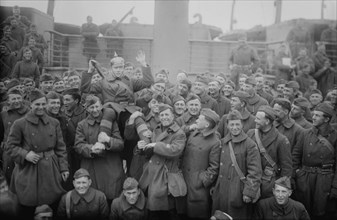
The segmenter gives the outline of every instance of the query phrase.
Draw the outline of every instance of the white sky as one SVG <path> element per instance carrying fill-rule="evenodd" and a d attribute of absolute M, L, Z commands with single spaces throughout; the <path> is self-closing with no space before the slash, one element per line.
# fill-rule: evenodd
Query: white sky
<path fill-rule="evenodd" d="M 96 24 L 101 24 L 110 22 L 114 19 L 119 20 L 125 13 L 129 11 L 132 6 L 135 6 L 134 16 L 138 17 L 140 23 L 147 24 L 153 24 L 154 16 L 154 0 L 121 1 L 113 0 L 56 0 L 54 14 L 55 22 L 67 23 L 79 25 L 86 22 L 86 15 L 92 15 Z M 236 29 L 248 29 L 258 25 L 269 25 L 273 23 L 275 14 L 274 0 L 237 0 L 235 11 L 235 18 L 237 22 L 234 27 Z M 203 23 L 220 27 L 224 31 L 229 31 L 230 15 L 232 0 L 190 0 L 189 5 L 189 12 L 190 24 L 195 22 L 193 15 L 199 12 L 203 17 Z M 298 18 L 320 19 L 321 13 L 321 0 L 283 0 L 282 17 L 282 21 Z M 32 7 L 44 12 L 47 10 L 47 0 L 0 0 L 0 6 L 11 6 L 18 5 L 24 7 Z M 326 7 L 324 10 L 325 18 L 330 19 L 337 20 L 336 12 L 337 10 L 337 0 L 325 0 Z M 129 22 L 129 17 L 123 22 Z"/>

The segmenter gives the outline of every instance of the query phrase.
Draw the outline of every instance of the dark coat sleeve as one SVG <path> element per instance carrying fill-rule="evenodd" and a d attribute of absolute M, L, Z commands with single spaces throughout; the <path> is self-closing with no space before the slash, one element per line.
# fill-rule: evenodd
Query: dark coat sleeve
<path fill-rule="evenodd" d="M 25 164 L 25 158 L 29 151 L 28 150 L 21 147 L 24 140 L 23 139 L 23 135 L 24 137 L 23 131 L 24 121 L 22 120 L 18 120 L 14 122 L 14 123 L 10 130 L 10 132 L 7 141 L 7 148 L 6 150 L 7 152 L 15 162 L 21 165 Z"/>
<path fill-rule="evenodd" d="M 219 138 L 212 147 L 210 152 L 208 162 L 209 160 L 209 165 L 207 169 L 206 170 L 201 172 L 200 175 L 202 176 L 202 180 L 203 184 L 206 188 L 210 186 L 216 179 L 218 175 L 219 171 L 220 155 L 221 149 L 220 142 Z M 218 134 L 214 135 L 217 136 L 217 135 Z"/>
<path fill-rule="evenodd" d="M 58 158 L 59 168 L 60 166 L 60 172 L 68 171 L 68 162 L 67 157 L 66 146 L 63 140 L 63 137 L 59 122 L 57 120 L 56 122 L 56 146 L 54 149 L 54 151 Z"/>
<path fill-rule="evenodd" d="M 76 129 L 75 143 L 74 148 L 75 152 L 76 152 L 85 158 L 93 158 L 92 154 L 91 153 L 91 146 L 92 148 L 93 144 L 88 144 L 88 143 L 85 136 L 85 121 L 81 121 L 78 125 Z"/>
<path fill-rule="evenodd" d="M 132 82 L 133 92 L 137 92 L 145 88 L 147 88 L 151 86 L 154 82 L 154 79 L 152 75 L 150 66 L 147 65 L 146 67 L 142 67 L 143 77 L 142 79 L 137 80 L 133 80 Z"/>

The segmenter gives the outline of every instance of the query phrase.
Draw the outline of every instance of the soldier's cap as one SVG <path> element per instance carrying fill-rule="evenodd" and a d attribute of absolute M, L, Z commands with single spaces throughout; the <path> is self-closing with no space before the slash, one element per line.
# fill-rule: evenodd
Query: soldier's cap
<path fill-rule="evenodd" d="M 327 103 L 328 102 L 324 102 L 319 104 L 315 107 L 314 111 L 315 110 L 316 111 L 320 111 L 324 113 L 330 117 L 330 118 L 333 117 L 334 114 L 336 114 L 334 111 L 334 110 L 331 104 Z"/>
<path fill-rule="evenodd" d="M 80 92 L 78 88 L 70 88 L 66 89 L 63 93 L 63 95 L 71 95 L 75 94 L 80 95 Z"/>
<path fill-rule="evenodd" d="M 132 190 L 139 187 L 137 186 L 139 185 L 137 180 L 135 178 L 129 177 L 124 181 L 123 186 L 123 190 Z"/>
<path fill-rule="evenodd" d="M 247 103 L 247 102 L 250 97 L 250 96 L 247 92 L 241 91 L 235 91 L 234 93 L 233 91 L 232 97 L 237 97 L 241 100 L 239 101 L 243 101 Z"/>
<path fill-rule="evenodd" d="M 89 173 L 86 169 L 82 168 L 78 169 L 74 174 L 74 177 L 72 178 L 77 179 L 82 177 L 86 177 L 90 178 L 90 174 Z"/>
<path fill-rule="evenodd" d="M 78 74 L 80 73 L 75 70 L 72 71 L 71 70 L 68 74 L 68 78 L 72 77 L 73 76 L 79 76 L 81 78 L 80 74 Z"/>
<path fill-rule="evenodd" d="M 20 9 L 18 5 L 15 5 L 14 7 L 13 5 L 13 9 Z"/>
<path fill-rule="evenodd" d="M 177 102 L 180 101 L 182 101 L 187 102 L 185 100 L 182 96 L 178 95 L 173 98 L 173 103 L 172 101 L 173 105 Z"/>
<path fill-rule="evenodd" d="M 170 109 L 173 113 L 173 109 L 170 105 L 166 104 L 163 104 L 159 105 L 159 113 L 164 111 L 168 109 Z"/>
<path fill-rule="evenodd" d="M 233 218 L 229 215 L 226 213 L 219 210 L 216 210 L 213 216 L 214 216 L 216 220 L 232 220 Z"/>
<path fill-rule="evenodd" d="M 52 217 L 53 210 L 46 204 L 42 204 L 44 205 L 38 206 L 36 207 L 34 215 L 36 216 L 37 215 L 43 213 L 48 213 L 52 214 L 49 216 Z"/>
<path fill-rule="evenodd" d="M 12 88 L 20 85 L 20 81 L 17 79 L 12 79 L 11 81 L 10 79 L 10 83 L 9 81 L 7 85 L 6 84 L 7 90 L 10 90 Z"/>
<path fill-rule="evenodd" d="M 124 58 L 118 56 L 116 52 L 115 51 L 115 56 L 110 60 L 110 64 L 112 65 L 116 64 L 120 64 L 124 65 L 125 63 Z"/>
<path fill-rule="evenodd" d="M 201 76 L 197 76 L 196 80 L 194 81 L 196 82 L 200 82 L 206 85 L 208 85 L 209 81 L 206 77 Z"/>
<path fill-rule="evenodd" d="M 35 83 L 33 79 L 29 78 L 25 78 L 23 82 L 23 85 L 27 85 L 25 84 L 30 83 L 32 82 Z"/>
<path fill-rule="evenodd" d="M 87 108 L 92 105 L 98 102 L 99 101 L 101 100 L 96 96 L 92 95 L 88 95 L 86 98 L 85 103 L 85 107 Z"/>
<path fill-rule="evenodd" d="M 54 78 L 54 85 L 56 82 L 65 81 L 63 79 L 57 76 Z"/>
<path fill-rule="evenodd" d="M 290 81 L 286 83 L 285 86 L 285 87 L 289 88 L 296 89 L 298 90 L 300 87 L 298 83 L 299 82 L 294 81 Z"/>
<path fill-rule="evenodd" d="M 134 69 L 134 64 L 130 62 L 125 62 L 125 66 L 123 67 L 133 67 Z"/>
<path fill-rule="evenodd" d="M 310 96 L 313 94 L 320 94 L 322 97 L 322 92 L 318 89 L 314 89 L 310 92 Z"/>
<path fill-rule="evenodd" d="M 230 81 L 232 80 L 229 80 L 225 82 L 224 85 L 228 85 L 232 87 L 234 90 L 235 86 L 234 82 Z"/>
<path fill-rule="evenodd" d="M 32 104 L 35 100 L 45 97 L 45 95 L 42 91 L 38 89 L 33 89 L 35 90 L 32 90 L 29 96 L 29 100 Z"/>
<path fill-rule="evenodd" d="M 47 100 L 50 99 L 60 99 L 61 101 L 61 98 L 59 94 L 54 91 L 52 91 L 48 92 L 48 94 L 46 96 Z"/>
<path fill-rule="evenodd" d="M 216 124 L 218 124 L 218 123 L 220 120 L 220 118 L 218 114 L 214 111 L 209 108 L 204 108 L 202 109 L 201 110 L 200 115 L 204 115 L 205 117 L 208 121 L 212 121 Z"/>
<path fill-rule="evenodd" d="M 257 82 L 256 83 L 255 77 L 251 76 L 249 77 L 245 80 L 245 84 L 249 84 L 255 86 L 256 86 Z"/>
<path fill-rule="evenodd" d="M 278 185 L 286 188 L 290 190 L 291 190 L 291 184 L 290 177 L 285 176 L 280 178 L 275 181 L 275 185 Z"/>
<path fill-rule="evenodd" d="M 190 101 L 195 100 L 199 100 L 199 102 L 201 102 L 200 97 L 194 94 L 192 94 L 188 95 L 188 97 L 186 99 L 186 103 L 188 103 Z"/>
<path fill-rule="evenodd" d="M 276 118 L 276 113 L 273 108 L 268 105 L 261 105 L 258 110 L 258 112 L 264 112 L 268 118 L 274 121 Z"/>
<path fill-rule="evenodd" d="M 40 76 L 40 82 L 49 81 L 53 81 L 54 80 L 52 76 L 49 74 L 44 74 Z"/>
<path fill-rule="evenodd" d="M 162 74 L 168 76 L 169 75 L 169 71 L 166 69 L 160 69 L 162 70 L 158 70 L 160 71 L 155 74 L 155 75 Z"/>
<path fill-rule="evenodd" d="M 295 99 L 294 100 L 293 105 L 301 107 L 303 109 L 307 109 L 310 105 L 309 101 L 305 98 L 303 97 L 299 97 Z"/>
<path fill-rule="evenodd" d="M 240 112 L 236 110 L 233 110 L 229 112 L 227 116 L 227 121 L 232 120 L 242 120 L 242 116 Z"/>
<path fill-rule="evenodd" d="M 12 94 L 21 95 L 22 97 L 22 93 L 17 89 L 10 89 L 7 93 L 8 95 Z"/>
<path fill-rule="evenodd" d="M 184 79 L 180 81 L 180 84 L 184 84 L 187 85 L 188 89 L 189 90 L 190 90 L 192 86 L 192 82 L 188 79 Z"/>
<path fill-rule="evenodd" d="M 167 83 L 163 80 L 165 79 L 159 78 L 161 79 L 156 79 L 154 83 L 154 84 L 159 83 Z"/>
<path fill-rule="evenodd" d="M 280 105 L 282 108 L 288 110 L 290 113 L 291 107 L 291 103 L 288 99 L 282 98 L 277 98 L 272 102 L 272 106 L 274 106 L 276 104 Z"/>
<path fill-rule="evenodd" d="M 222 72 L 219 73 L 215 76 L 218 76 L 224 79 L 226 79 L 226 77 L 224 73 Z"/>
<path fill-rule="evenodd" d="M 288 83 L 287 82 L 286 80 L 282 79 L 281 79 L 277 81 L 277 85 L 284 84 Z"/>

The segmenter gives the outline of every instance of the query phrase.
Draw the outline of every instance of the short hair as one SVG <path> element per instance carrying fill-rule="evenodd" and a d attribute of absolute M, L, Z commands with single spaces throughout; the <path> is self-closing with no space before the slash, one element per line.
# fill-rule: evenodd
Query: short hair
<path fill-rule="evenodd" d="M 74 100 L 78 100 L 80 102 L 78 102 L 80 105 L 81 97 L 79 90 L 74 88 L 70 88 L 70 89 L 65 90 L 62 95 L 64 96 L 67 95 L 71 95 Z"/>

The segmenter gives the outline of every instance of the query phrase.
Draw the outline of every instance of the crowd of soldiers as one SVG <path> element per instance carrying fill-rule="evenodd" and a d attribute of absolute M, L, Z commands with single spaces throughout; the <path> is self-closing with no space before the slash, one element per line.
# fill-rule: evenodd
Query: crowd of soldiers
<path fill-rule="evenodd" d="M 300 57 L 293 60 L 293 65 L 285 65 L 280 54 L 275 84 L 271 83 L 259 65 L 259 59 L 254 50 L 246 42 L 246 36 L 242 34 L 238 47 L 232 51 L 230 73 L 206 73 L 198 75 L 194 80 L 185 72 L 177 73 L 176 84 L 169 82 L 169 72 L 163 69 L 153 75 L 142 50 L 136 55 L 137 65 L 129 62 L 118 56 L 112 57 L 109 68 L 104 68 L 95 60 L 88 61 L 88 70 L 80 73 L 75 70 L 68 71 L 59 77 L 45 73 L 40 76 L 39 68 L 35 61 L 26 62 L 33 51 L 29 46 L 21 49 L 25 60 L 17 62 L 9 75 L 0 80 L 1 115 L 0 120 L 0 136 L 3 171 L 0 176 L 0 214 L 9 218 L 44 219 L 233 219 L 336 219 L 337 201 L 337 175 L 336 171 L 337 149 L 337 74 L 329 59 L 322 57 L 325 50 L 319 50 L 321 56 L 307 57 L 305 48 L 299 51 Z M 9 49 L 9 53 L 15 57 L 17 52 Z M 1 45 L 8 49 L 8 43 L 2 41 Z M 34 64 L 36 73 L 29 74 Z M 17 18 L 9 19 L 12 25 Z"/>

